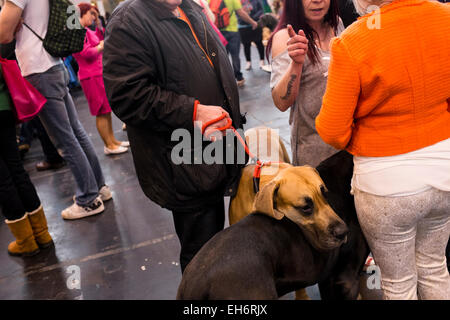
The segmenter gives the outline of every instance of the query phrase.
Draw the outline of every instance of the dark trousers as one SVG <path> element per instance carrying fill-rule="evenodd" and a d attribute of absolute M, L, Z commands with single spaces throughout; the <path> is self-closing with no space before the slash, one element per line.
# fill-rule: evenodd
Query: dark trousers
<path fill-rule="evenodd" d="M 189 213 L 172 211 L 173 215 L 176 232 L 180 241 L 181 247 L 180 260 L 181 269 L 183 273 L 186 267 L 195 255 L 207 241 L 224 228 L 225 214 L 224 204 L 223 200 L 214 206 L 205 209 Z"/>
<path fill-rule="evenodd" d="M 35 118 L 27 122 L 22 124 L 20 136 L 21 143 L 25 143 L 31 146 L 31 141 L 32 143 L 34 133 L 36 133 L 38 138 L 40 141 L 45 158 L 48 163 L 60 163 L 64 161 L 57 151 L 55 147 L 51 141 L 40 120 L 39 117 L 35 117 Z"/>
<path fill-rule="evenodd" d="M 264 60 L 264 46 L 262 42 L 262 29 L 258 27 L 258 28 L 254 30 L 250 27 L 245 27 L 239 29 L 240 36 L 242 44 L 243 44 L 246 61 L 250 62 L 251 60 L 251 55 L 250 51 L 251 47 L 251 43 L 254 42 L 256 44 L 258 51 L 260 59 L 260 60 Z"/>
<path fill-rule="evenodd" d="M 223 35 L 226 39 L 228 43 L 226 47 L 227 51 L 231 56 L 235 79 L 239 81 L 243 79 L 243 76 L 240 70 L 240 36 L 239 32 L 221 31 Z"/>
<path fill-rule="evenodd" d="M 0 204 L 4 216 L 9 220 L 16 220 L 22 217 L 27 212 L 31 212 L 39 208 L 40 204 L 40 200 L 37 194 L 36 190 L 23 166 L 18 149 L 16 140 L 15 121 L 12 111 L 0 111 Z"/>

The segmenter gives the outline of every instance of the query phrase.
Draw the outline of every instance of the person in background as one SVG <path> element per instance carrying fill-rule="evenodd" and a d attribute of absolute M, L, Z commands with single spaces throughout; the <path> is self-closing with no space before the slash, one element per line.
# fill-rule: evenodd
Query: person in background
<path fill-rule="evenodd" d="M 351 0 L 339 0 L 339 15 L 341 18 L 345 27 L 346 28 L 355 21 L 356 21 L 359 16 Z"/>
<path fill-rule="evenodd" d="M 238 27 L 237 14 L 245 22 L 250 24 L 253 30 L 257 28 L 257 22 L 251 18 L 248 14 L 243 8 L 240 0 L 223 0 L 225 5 L 230 13 L 229 25 L 224 28 L 220 29 L 221 32 L 225 38 L 228 42 L 226 49 L 230 53 L 235 77 L 238 87 L 243 87 L 245 80 L 240 69 L 240 37 Z"/>
<path fill-rule="evenodd" d="M 294 165 L 308 165 L 315 167 L 322 161 L 338 151 L 324 142 L 323 142 L 315 129 L 314 122 L 321 108 L 323 95 L 326 87 L 330 57 L 329 46 L 332 38 L 338 35 L 345 29 L 338 15 L 338 0 L 285 0 L 282 14 L 278 25 L 269 41 L 267 53 L 271 53 L 272 69 L 270 85 L 274 102 L 277 108 L 283 112 L 290 109 L 291 145 Z"/>
<path fill-rule="evenodd" d="M 79 68 L 78 77 L 88 102 L 91 114 L 96 117 L 96 123 L 97 129 L 104 143 L 104 153 L 107 155 L 113 155 L 127 152 L 129 144 L 127 141 L 121 142 L 115 138 L 112 125 L 111 110 L 106 94 L 103 79 L 103 67 L 102 62 L 104 41 L 99 39 L 94 31 L 88 28 L 93 22 L 96 16 L 96 11 L 92 5 L 87 3 L 81 3 L 77 6 L 80 8 L 80 23 L 87 31 L 83 51 L 72 54 L 78 64 Z"/>
<path fill-rule="evenodd" d="M 359 222 L 381 273 L 381 283 L 384 299 L 450 299 L 450 277 L 446 263 L 445 252 L 450 233 L 450 62 L 450 41 L 450 6 L 435 1 L 419 0 L 404 1 L 354 0 L 357 12 L 364 16 L 347 28 L 331 45 L 331 59 L 327 87 L 320 113 L 316 119 L 316 128 L 323 140 L 337 149 L 345 149 L 354 155 L 354 170 L 352 186 Z M 380 11 L 367 13 L 370 5 L 378 7 Z"/>
<path fill-rule="evenodd" d="M 54 169 L 58 169 L 65 166 L 65 162 L 59 154 L 48 136 L 41 122 L 37 116 L 31 120 L 27 122 L 21 124 L 20 134 L 19 139 L 19 151 L 21 150 L 21 146 L 28 146 L 28 150 L 30 147 L 35 135 L 37 135 L 41 145 L 44 156 L 44 160 L 37 162 L 35 166 L 38 171 L 42 171 Z"/>
<path fill-rule="evenodd" d="M 207 164 L 200 159 L 194 159 L 194 155 L 212 147 L 225 147 L 224 154 L 236 157 L 236 151 L 219 144 L 222 139 L 212 143 L 208 137 L 230 121 L 238 131 L 246 120 L 240 113 L 238 90 L 226 50 L 220 43 L 215 32 L 209 25 L 201 7 L 191 0 L 164 0 L 154 1 L 138 0 L 124 2 L 116 8 L 108 24 L 105 41 L 104 64 L 104 77 L 106 90 L 115 114 L 126 123 L 138 179 L 145 194 L 153 201 L 172 212 L 176 232 L 181 245 L 180 262 L 182 272 L 197 252 L 207 241 L 224 227 L 224 195 L 234 195 L 245 160 L 231 164 L 217 163 Z M 174 133 L 181 132 L 202 138 L 199 127 L 219 117 L 223 119 L 206 127 L 203 135 L 205 139 L 198 148 L 186 150 L 182 153 L 191 160 L 183 163 L 176 161 L 175 146 L 180 143 L 172 138 Z M 136 29 L 147 31 L 136 34 Z M 235 140 L 235 147 L 240 144 Z"/>
<path fill-rule="evenodd" d="M 208 20 L 209 23 L 214 30 L 217 34 L 221 42 L 224 46 L 225 47 L 227 46 L 228 42 L 222 34 L 215 24 L 215 16 L 213 12 L 212 12 L 210 8 L 207 0 L 194 0 L 194 2 L 201 6 L 203 10 L 202 10 Z"/>
<path fill-rule="evenodd" d="M 90 27 L 93 32 L 94 30 L 96 35 L 99 39 L 100 40 L 104 40 L 104 37 L 106 25 L 104 17 L 101 16 L 99 11 L 97 7 L 95 5 L 91 5 L 92 9 L 96 12 L 93 12 L 94 17 L 94 21 Z"/>
<path fill-rule="evenodd" d="M 246 59 L 246 63 L 245 70 L 251 70 L 251 54 L 250 50 L 252 41 L 256 45 L 260 59 L 259 66 L 261 69 L 265 67 L 264 60 L 264 46 L 262 42 L 262 28 L 258 27 L 254 30 L 251 25 L 242 20 L 242 18 L 238 15 L 238 27 L 240 38 L 244 48 L 244 54 Z M 241 1 L 243 8 L 249 15 L 253 20 L 258 21 L 260 17 L 264 14 L 263 6 L 262 5 L 261 0 L 245 0 Z"/>
<path fill-rule="evenodd" d="M 75 105 L 68 89 L 69 76 L 61 60 L 50 55 L 43 47 L 43 43 L 30 29 L 45 38 L 49 14 L 49 0 L 7 0 L 0 14 L 0 43 L 8 43 L 16 38 L 16 54 L 22 74 L 47 100 L 39 115 L 41 121 L 54 145 L 71 170 L 76 182 L 76 194 L 73 204 L 61 212 L 63 219 L 77 219 L 101 213 L 105 210 L 103 202 L 112 198 L 111 190 L 105 183 L 103 173 L 92 143 L 84 128 L 79 120 Z M 21 19 L 29 26 L 22 26 Z"/>
<path fill-rule="evenodd" d="M 15 256 L 31 256 L 39 253 L 40 248 L 47 248 L 53 245 L 53 240 L 48 231 L 47 221 L 45 215 L 43 207 L 35 188 L 23 166 L 19 153 L 16 140 L 16 121 L 12 111 L 13 105 L 5 82 L 2 75 L 1 64 L 0 66 L 0 204 L 1 210 L 6 219 L 5 221 L 16 240 L 12 242 L 8 245 L 8 254 Z"/>

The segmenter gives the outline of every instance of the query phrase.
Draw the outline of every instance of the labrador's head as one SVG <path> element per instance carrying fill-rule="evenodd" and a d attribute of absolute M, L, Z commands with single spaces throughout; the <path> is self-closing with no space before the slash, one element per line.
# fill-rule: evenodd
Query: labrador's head
<path fill-rule="evenodd" d="M 330 250 L 338 247 L 347 240 L 348 229 L 345 223 L 334 211 L 328 203 L 326 198 L 327 190 L 317 171 L 313 168 L 308 166 L 302 166 L 300 167 L 291 167 L 282 171 L 271 181 L 264 186 L 258 193 L 253 204 L 253 212 L 260 212 L 279 220 L 286 217 L 298 225 L 303 231 L 309 242 L 318 250 Z"/>

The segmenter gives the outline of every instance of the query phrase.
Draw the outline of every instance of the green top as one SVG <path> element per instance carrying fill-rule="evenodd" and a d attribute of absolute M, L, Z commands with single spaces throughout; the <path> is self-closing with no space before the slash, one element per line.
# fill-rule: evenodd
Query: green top
<path fill-rule="evenodd" d="M 227 7 L 230 14 L 230 21 L 228 26 L 219 30 L 223 31 L 238 32 L 238 23 L 236 11 L 242 8 L 242 5 L 240 0 L 224 0 L 225 6 Z M 208 0 L 209 4 L 210 0 Z"/>
<path fill-rule="evenodd" d="M 4 111 L 11 110 L 11 100 L 6 84 L 2 75 L 1 68 L 1 64 L 0 67 L 0 111 Z"/>

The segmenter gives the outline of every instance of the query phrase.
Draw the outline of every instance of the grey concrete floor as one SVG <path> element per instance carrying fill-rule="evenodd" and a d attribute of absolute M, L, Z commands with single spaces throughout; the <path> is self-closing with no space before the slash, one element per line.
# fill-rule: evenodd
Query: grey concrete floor
<path fill-rule="evenodd" d="M 106 210 L 101 214 L 76 221 L 64 221 L 59 213 L 71 204 L 75 188 L 74 180 L 67 166 L 55 171 L 36 172 L 35 163 L 41 159 L 42 151 L 38 140 L 34 140 L 31 149 L 26 155 L 24 163 L 36 187 L 46 213 L 50 232 L 55 242 L 55 248 L 43 251 L 38 255 L 30 258 L 9 257 L 6 247 L 13 238 L 4 222 L 0 226 L 0 299 L 174 299 L 181 276 L 178 256 L 180 247 L 174 228 L 171 213 L 161 208 L 145 197 L 138 184 L 130 151 L 124 155 L 106 156 L 103 152 L 103 145 L 95 125 L 95 118 L 90 115 L 83 91 L 75 90 L 73 94 L 80 118 L 95 145 L 107 183 L 113 191 L 113 200 L 105 203 Z M 288 112 L 282 113 L 275 108 L 272 101 L 269 85 L 270 74 L 259 69 L 259 59 L 253 46 L 252 51 L 253 69 L 245 72 L 243 54 L 241 67 L 246 81 L 245 86 L 239 89 L 242 112 L 247 112 L 247 128 L 263 125 L 278 129 L 286 147 L 290 150 L 290 131 L 288 123 Z M 126 131 L 122 131 L 122 122 L 113 115 L 113 126 L 118 140 L 127 140 Z M 317 286 L 306 289 L 312 299 L 320 299 Z M 293 299 L 293 294 L 288 294 L 281 299 Z"/>

